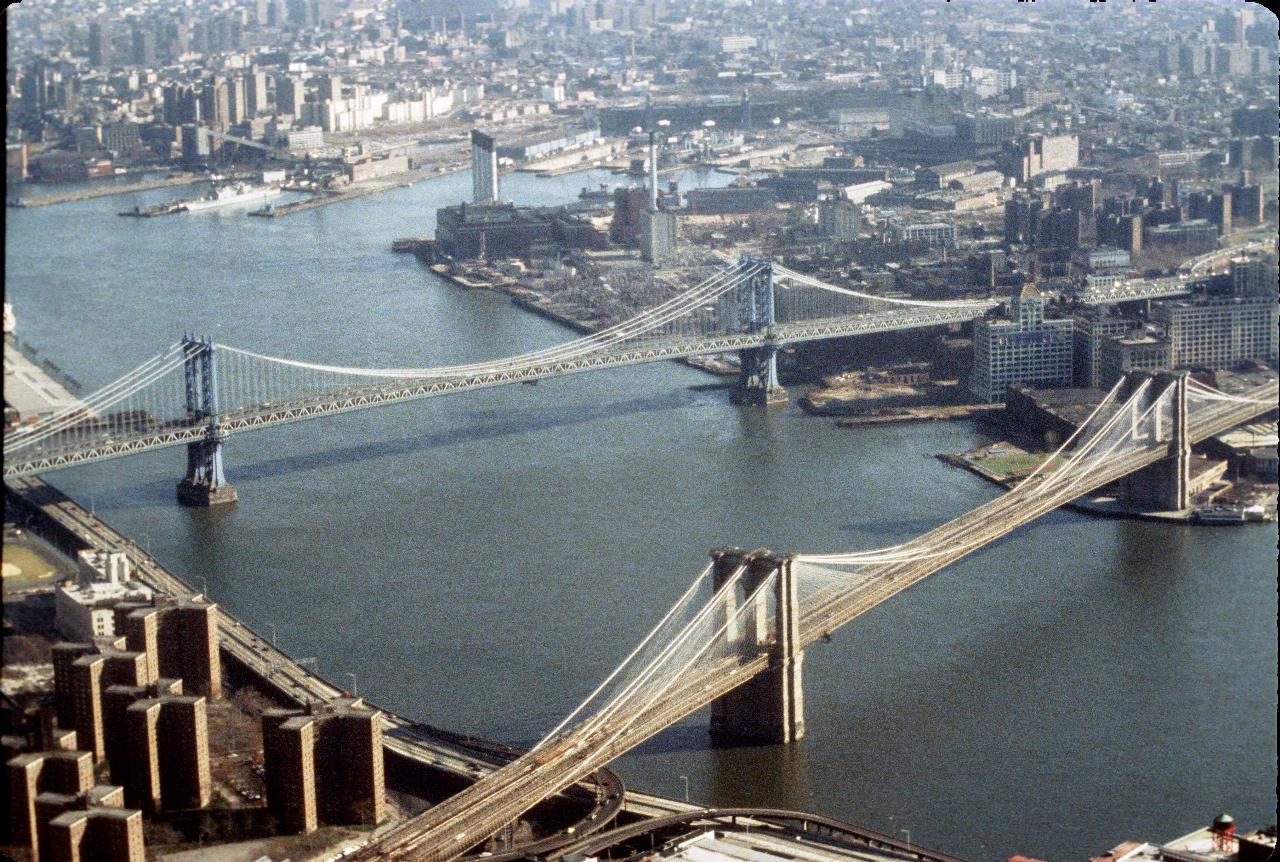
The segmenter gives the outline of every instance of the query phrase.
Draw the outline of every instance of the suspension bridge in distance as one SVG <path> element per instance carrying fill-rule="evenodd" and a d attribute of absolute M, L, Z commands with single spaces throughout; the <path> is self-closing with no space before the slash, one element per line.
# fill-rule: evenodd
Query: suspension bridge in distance
<path fill-rule="evenodd" d="M 449 862 L 482 842 L 536 804 L 700 708 L 710 705 L 712 739 L 722 743 L 789 743 L 804 736 L 802 669 L 805 648 L 940 569 L 1072 500 L 1143 471 L 1160 473 L 1169 508 L 1188 507 L 1187 473 L 1192 443 L 1276 409 L 1280 394 L 1274 381 L 1235 394 L 1218 391 L 1181 372 L 1123 378 L 1071 437 L 1034 472 L 1002 496 L 903 544 L 872 550 L 830 554 L 780 554 L 727 548 L 713 551 L 711 563 L 625 660 L 567 717 L 526 754 L 445 801 L 364 846 L 351 859 Z"/>
<path fill-rule="evenodd" d="M 669 300 L 620 323 L 566 343 L 512 357 L 461 365 L 414 368 L 363 368 L 320 364 L 270 356 L 189 336 L 78 403 L 36 423 L 4 435 L 5 477 L 16 477 L 178 445 L 188 446 L 187 472 L 178 488 L 179 500 L 196 506 L 233 500 L 236 494 L 223 475 L 222 448 L 228 436 L 253 430 L 423 398 L 616 367 L 703 355 L 737 353 L 740 370 L 733 397 L 739 402 L 766 404 L 786 399 L 777 377 L 777 350 L 788 345 L 840 337 L 961 323 L 978 318 L 1000 303 L 993 299 L 935 302 L 882 297 L 829 284 L 765 260 L 745 258 L 727 265 Z"/>

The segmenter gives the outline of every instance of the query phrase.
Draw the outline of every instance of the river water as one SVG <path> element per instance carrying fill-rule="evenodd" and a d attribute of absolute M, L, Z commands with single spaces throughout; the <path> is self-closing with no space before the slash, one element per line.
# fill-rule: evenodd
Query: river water
<path fill-rule="evenodd" d="M 770 412 L 731 406 L 700 371 L 662 362 L 385 408 L 235 436 L 226 447 L 227 472 L 241 499 L 225 511 L 183 510 L 173 500 L 186 453 L 175 449 L 58 472 L 49 476 L 193 583 L 203 577 L 216 601 L 299 657 L 315 656 L 323 674 L 408 717 L 505 741 L 531 743 L 602 680 L 705 565 L 708 548 L 725 544 L 819 553 L 895 544 L 993 497 L 995 489 L 932 458 L 985 440 L 966 422 L 842 429 L 790 407 Z M 1002 859 L 1017 851 L 1052 860 L 1082 859 L 1128 838 L 1167 841 L 1228 810 L 1246 827 L 1273 823 L 1276 806 L 1276 528 L 1201 529 L 1089 518 L 1059 511 L 978 552 L 863 616 L 805 656 L 808 738 L 792 748 L 709 749 L 703 714 L 693 716 L 618 762 L 630 787 L 693 800 L 807 809 L 851 820 L 975 859 Z M 173 188 L 6 213 L 6 282 L 22 336 L 92 390 L 193 330 L 245 349 L 326 363 L 388 367 L 486 359 L 552 344 L 571 336 L 494 295 L 455 288 L 389 246 L 394 237 L 430 234 L 436 207 L 464 199 L 471 185 L 465 173 L 278 219 L 252 219 L 235 210 L 141 220 L 117 218 L 116 211 L 190 194 Z M 522 203 L 562 202 L 605 174 L 503 178 L 504 194 Z M 727 181 L 716 174 L 686 177 L 683 186 Z"/>

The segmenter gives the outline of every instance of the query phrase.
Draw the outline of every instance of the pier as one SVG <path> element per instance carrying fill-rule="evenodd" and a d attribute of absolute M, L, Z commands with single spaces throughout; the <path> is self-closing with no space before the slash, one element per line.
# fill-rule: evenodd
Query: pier
<path fill-rule="evenodd" d="M 10 207 L 27 208 L 40 207 L 69 202 L 190 184 L 205 181 L 208 177 L 192 174 L 174 175 L 160 179 L 139 181 L 134 183 L 105 185 L 74 191 L 31 198 L 18 198 L 7 203 Z"/>

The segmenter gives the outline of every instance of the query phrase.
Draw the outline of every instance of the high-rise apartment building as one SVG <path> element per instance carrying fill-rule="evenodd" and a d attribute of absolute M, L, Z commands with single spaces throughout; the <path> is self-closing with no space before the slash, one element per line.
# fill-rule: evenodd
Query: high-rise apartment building
<path fill-rule="evenodd" d="M 255 70 L 246 75 L 245 82 L 247 116 L 252 117 L 266 113 L 268 109 L 267 77 L 265 72 Z"/>
<path fill-rule="evenodd" d="M 182 679 L 186 692 L 200 694 L 214 700 L 221 696 L 221 669 L 218 634 L 219 606 L 204 599 L 159 597 L 154 605 L 124 604 L 115 608 L 129 650 L 144 653 L 148 658 L 146 678 L 140 684 L 149 684 L 161 677 Z"/>
<path fill-rule="evenodd" d="M 31 846 L 34 858 L 38 858 L 38 822 L 35 800 L 41 793 L 50 792 L 73 795 L 82 793 L 94 785 L 94 757 L 88 751 L 51 751 L 16 755 L 7 762 L 7 773 L 9 809 L 9 838 L 14 844 Z"/>
<path fill-rule="evenodd" d="M 280 75 L 275 78 L 276 92 L 276 109 L 279 114 L 298 118 L 301 114 L 302 106 L 305 100 L 303 83 L 299 80 L 285 75 Z"/>
<path fill-rule="evenodd" d="M 974 331 L 974 365 L 969 387 L 979 398 L 989 403 L 1003 402 L 1008 386 L 1018 383 L 1039 387 L 1057 388 L 1068 387 L 1072 382 L 1072 339 L 1073 323 L 1070 319 L 1045 320 L 1045 298 L 1035 287 L 1028 284 L 1007 303 L 1005 319 L 976 320 Z"/>
<path fill-rule="evenodd" d="M 109 67 L 112 62 L 112 35 L 110 25 L 105 19 L 100 18 L 91 22 L 89 26 L 89 35 L 88 52 L 90 65 L 94 67 Z"/>
<path fill-rule="evenodd" d="M 322 823 L 378 823 L 385 815 L 385 779 L 383 762 L 381 713 L 364 705 L 358 698 L 344 698 L 306 710 L 268 710 L 263 716 L 263 737 L 268 807 L 285 831 L 304 833 L 314 831 Z"/>
<path fill-rule="evenodd" d="M 111 807 L 96 807 L 83 810 L 67 811 L 50 821 L 48 826 L 50 862 L 87 862 L 91 860 L 112 860 L 116 862 L 144 862 L 146 856 L 141 812 L 137 810 Z"/>
<path fill-rule="evenodd" d="M 209 804 L 213 792 L 209 761 L 206 701 L 202 696 L 166 696 L 135 701 L 127 707 L 125 721 L 129 752 L 129 765 L 125 789 L 128 803 L 148 811 L 203 807 Z"/>

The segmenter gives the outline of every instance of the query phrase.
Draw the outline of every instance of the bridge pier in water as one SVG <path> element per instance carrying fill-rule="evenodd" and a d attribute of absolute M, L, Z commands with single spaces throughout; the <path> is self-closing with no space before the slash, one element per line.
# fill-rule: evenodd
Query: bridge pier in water
<path fill-rule="evenodd" d="M 799 605 L 790 559 L 765 550 L 744 552 L 734 547 L 713 551 L 713 590 L 718 591 L 739 567 L 746 566 L 742 581 L 744 596 L 751 596 L 770 575 L 776 575 L 772 590 L 774 602 L 771 610 L 766 596 L 761 594 L 728 633 L 731 641 L 740 645 L 744 655 L 753 656 L 765 649 L 769 657 L 768 668 L 737 688 L 713 701 L 711 707 L 710 732 L 713 744 L 720 746 L 786 744 L 802 739 L 805 732 L 802 678 L 803 650 L 799 648 Z M 724 604 L 727 618 L 738 609 L 731 593 Z"/>
<path fill-rule="evenodd" d="M 734 404 L 771 406 L 787 404 L 789 400 L 787 392 L 779 383 L 777 372 L 777 348 L 772 346 L 743 349 L 739 354 L 740 370 L 738 379 L 731 393 L 731 399 Z"/>
<path fill-rule="evenodd" d="M 188 416 L 192 422 L 207 421 L 207 430 L 204 438 L 188 444 L 186 476 L 177 484 L 177 500 L 184 505 L 194 507 L 206 507 L 233 502 L 238 498 L 235 488 L 226 481 L 223 469 L 222 448 L 226 435 L 220 430 L 218 421 L 217 374 L 214 344 L 210 338 L 198 339 L 188 333 L 183 340 L 185 355 L 184 367 Z"/>
<path fill-rule="evenodd" d="M 777 347 L 772 341 L 773 328 L 776 323 L 776 305 L 772 262 L 767 259 L 751 259 L 749 263 L 762 267 L 742 285 L 739 297 L 739 323 L 744 331 L 754 333 L 763 332 L 770 341 L 764 345 L 739 351 L 740 373 L 730 398 L 735 404 L 771 406 L 788 403 L 787 391 L 779 384 L 777 369 Z"/>
<path fill-rule="evenodd" d="M 1130 474 L 1121 481 L 1121 496 L 1130 505 L 1161 511 L 1182 512 L 1191 507 L 1191 445 L 1187 427 L 1188 417 L 1187 391 L 1188 371 L 1175 372 L 1160 372 L 1152 376 L 1152 385 L 1157 393 L 1170 388 L 1171 408 L 1170 412 L 1171 428 L 1161 416 L 1152 425 L 1151 434 L 1153 443 L 1168 441 L 1170 456 Z M 1133 389 L 1149 376 L 1139 372 L 1129 372 Z"/>

